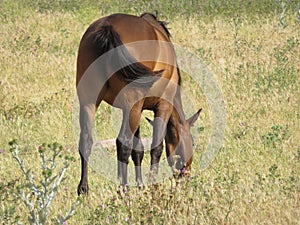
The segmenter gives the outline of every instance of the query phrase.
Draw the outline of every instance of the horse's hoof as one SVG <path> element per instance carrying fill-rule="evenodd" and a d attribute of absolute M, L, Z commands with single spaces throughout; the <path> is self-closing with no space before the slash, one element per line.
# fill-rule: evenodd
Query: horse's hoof
<path fill-rule="evenodd" d="M 142 183 L 138 183 L 137 186 L 138 189 L 145 189 L 145 185 Z"/>
<path fill-rule="evenodd" d="M 143 179 L 138 179 L 136 183 L 137 187 L 142 189 L 142 187 L 143 189 L 145 185 L 144 184 L 142 180 Z"/>
<path fill-rule="evenodd" d="M 79 197 L 81 194 L 87 194 L 89 190 L 89 188 L 87 184 L 83 185 L 85 184 L 79 184 L 77 191 Z"/>

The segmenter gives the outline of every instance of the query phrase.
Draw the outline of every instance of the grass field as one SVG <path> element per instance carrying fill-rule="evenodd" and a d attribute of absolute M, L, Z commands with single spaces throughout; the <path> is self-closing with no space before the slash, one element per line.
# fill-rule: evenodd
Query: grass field
<path fill-rule="evenodd" d="M 206 147 L 211 130 L 209 107 L 201 90 L 187 75 L 183 74 L 183 87 L 194 100 L 196 107 L 203 107 L 203 112 L 195 130 L 200 133 L 195 152 L 191 178 L 178 180 L 169 179 L 158 185 L 140 189 L 133 187 L 127 192 L 120 190 L 117 185 L 90 168 L 90 194 L 83 199 L 75 214 L 64 224 L 300 224 L 300 38 L 299 3 L 295 1 L 264 0 L 244 1 L 235 0 L 205 1 L 172 1 L 168 0 L 154 1 L 118 0 L 88 1 L 79 0 L 73 1 L 31 1 L 0 1 L 0 151 L 0 224 L 28 223 L 29 212 L 20 198 L 19 189 L 25 190 L 29 197 L 34 198 L 23 184 L 27 181 L 9 150 L 8 141 L 18 139 L 21 158 L 38 180 L 43 175 L 38 153 L 40 144 L 58 142 L 63 146 L 63 153 L 75 158 L 66 171 L 66 178 L 62 183 L 50 209 L 48 224 L 52 224 L 76 201 L 77 195 L 76 191 L 80 176 L 80 161 L 77 148 L 78 132 L 74 127 L 76 117 L 75 72 L 77 50 L 81 36 L 90 23 L 99 17 L 116 12 L 123 12 L 138 15 L 145 11 L 153 12 L 158 9 L 160 18 L 169 22 L 168 26 L 172 35 L 173 42 L 193 52 L 206 63 L 217 78 L 222 90 L 226 104 L 227 122 L 224 144 L 212 164 L 202 172 L 199 167 L 201 155 Z M 97 136 L 101 139 L 116 138 L 116 132 L 111 123 L 112 107 L 102 103 L 96 119 Z M 143 137 L 150 134 L 150 127 L 143 121 Z M 57 165 L 62 167 L 62 161 L 57 158 Z"/>

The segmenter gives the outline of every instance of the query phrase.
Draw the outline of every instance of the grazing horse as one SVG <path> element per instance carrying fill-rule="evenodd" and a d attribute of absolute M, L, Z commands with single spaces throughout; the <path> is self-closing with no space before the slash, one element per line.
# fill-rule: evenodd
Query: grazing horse
<path fill-rule="evenodd" d="M 118 165 L 118 177 L 123 185 L 127 184 L 127 168 L 129 157 L 133 159 L 136 170 L 136 181 L 138 185 L 142 183 L 141 163 L 144 155 L 144 151 L 140 136 L 140 118 L 143 110 L 150 110 L 154 112 L 153 129 L 153 137 L 151 147 L 151 172 L 157 173 L 158 165 L 163 149 L 163 139 L 166 144 L 166 151 L 169 165 L 181 170 L 189 170 L 192 160 L 192 153 L 193 139 L 190 132 L 190 128 L 197 119 L 201 110 L 196 113 L 190 119 L 186 120 L 183 112 L 180 91 L 180 73 L 177 65 L 175 51 L 170 39 L 170 34 L 166 27 L 164 22 L 160 21 L 153 14 L 145 13 L 140 16 L 121 14 L 114 14 L 100 19 L 91 24 L 82 37 L 78 51 L 76 87 L 80 105 L 80 130 L 79 151 L 81 158 L 81 178 L 78 188 L 78 195 L 88 192 L 88 159 L 90 155 L 93 143 L 92 136 L 92 129 L 96 111 L 102 100 L 115 107 L 122 109 L 123 117 L 121 128 L 116 141 Z M 175 160 L 175 155 L 179 155 L 179 160 Z"/>

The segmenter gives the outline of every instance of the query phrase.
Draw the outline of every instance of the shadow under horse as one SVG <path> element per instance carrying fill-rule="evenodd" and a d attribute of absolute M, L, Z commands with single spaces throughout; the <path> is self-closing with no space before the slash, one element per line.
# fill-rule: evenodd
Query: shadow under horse
<path fill-rule="evenodd" d="M 144 150 L 140 135 L 140 122 L 142 110 L 150 110 L 154 112 L 154 119 L 151 123 L 153 127 L 153 137 L 151 147 L 151 165 L 150 170 L 157 175 L 159 161 L 163 150 L 163 141 L 165 140 L 167 157 L 169 165 L 181 171 L 191 170 L 193 139 L 189 129 L 198 118 L 201 109 L 186 121 L 182 105 L 180 90 L 181 79 L 174 48 L 170 40 L 170 34 L 164 22 L 160 21 L 153 14 L 145 13 L 140 16 L 121 14 L 114 14 L 100 19 L 91 24 L 82 37 L 78 51 L 76 84 L 80 107 L 80 130 L 79 151 L 81 158 L 81 178 L 78 188 L 78 195 L 88 192 L 88 161 L 93 144 L 92 131 L 96 111 L 102 100 L 113 106 L 122 109 L 123 115 L 121 128 L 116 141 L 118 165 L 118 177 L 123 185 L 127 185 L 127 168 L 130 155 L 135 163 L 136 181 L 139 186 L 142 182 L 141 164 L 144 154 Z M 177 161 L 175 155 L 179 156 Z"/>

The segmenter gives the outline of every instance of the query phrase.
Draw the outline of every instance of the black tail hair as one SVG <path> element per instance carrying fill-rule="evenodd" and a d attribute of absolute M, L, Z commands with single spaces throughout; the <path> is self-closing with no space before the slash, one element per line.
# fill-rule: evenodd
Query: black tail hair
<path fill-rule="evenodd" d="M 118 47 L 118 51 L 113 52 L 113 60 L 112 64 L 118 68 L 122 68 L 118 72 L 119 75 L 121 75 L 120 78 L 128 82 L 131 82 L 143 77 L 156 76 L 161 75 L 162 71 L 152 71 L 152 70 L 136 60 L 129 52 L 122 42 L 120 37 L 118 33 L 114 30 L 112 26 L 108 25 L 103 25 L 100 30 L 96 32 L 94 40 L 95 43 L 98 48 L 98 50 L 102 55 L 110 50 Z M 157 79 L 149 79 L 154 81 Z"/>

